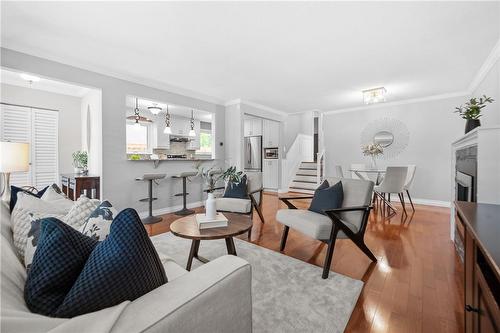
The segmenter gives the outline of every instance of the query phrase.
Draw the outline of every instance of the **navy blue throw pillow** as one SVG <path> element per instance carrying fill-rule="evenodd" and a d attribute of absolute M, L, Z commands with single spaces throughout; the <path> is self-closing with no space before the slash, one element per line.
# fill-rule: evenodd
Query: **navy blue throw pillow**
<path fill-rule="evenodd" d="M 33 312 L 49 316 L 55 316 L 58 308 L 70 290 L 80 274 L 89 256 L 98 242 L 82 234 L 68 225 L 55 218 L 45 218 L 40 220 L 41 228 L 37 247 L 30 267 L 25 285 L 24 296 L 28 308 Z"/>
<path fill-rule="evenodd" d="M 72 317 L 116 305 L 127 300 L 132 301 L 166 283 L 167 279 L 163 266 L 155 249 L 135 209 L 128 208 L 119 213 L 112 222 L 110 229 L 110 233 L 106 239 L 98 244 L 90 255 L 75 283 L 56 312 L 56 317 Z"/>
<path fill-rule="evenodd" d="M 343 198 L 343 189 L 342 184 L 340 181 L 331 187 L 326 179 L 315 191 L 314 196 L 311 202 L 309 209 L 311 211 L 325 215 L 324 210 L 339 208 L 342 206 Z"/>
<path fill-rule="evenodd" d="M 229 181 L 226 187 L 225 192 L 223 197 L 225 198 L 229 198 L 248 199 L 247 186 L 247 177 L 246 175 L 242 176 L 239 183 Z"/>
<path fill-rule="evenodd" d="M 10 209 L 11 214 L 17 202 L 17 194 L 20 192 L 26 193 L 33 196 L 40 198 L 41 198 L 49 186 L 47 186 L 41 190 L 36 193 L 36 194 L 19 187 L 13 186 L 11 186 L 11 194 L 9 207 Z"/>

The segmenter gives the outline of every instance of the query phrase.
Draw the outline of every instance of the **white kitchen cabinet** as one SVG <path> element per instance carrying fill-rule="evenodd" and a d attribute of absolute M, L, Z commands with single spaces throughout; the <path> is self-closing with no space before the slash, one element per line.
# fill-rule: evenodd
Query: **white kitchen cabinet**
<path fill-rule="evenodd" d="M 244 119 L 244 135 L 245 137 L 252 136 L 258 136 L 262 135 L 262 119 L 260 118 L 252 117 L 248 117 Z"/>
<path fill-rule="evenodd" d="M 189 132 L 190 128 L 190 122 L 189 118 L 181 117 L 171 117 L 171 123 L 172 135 L 187 136 Z"/>
<path fill-rule="evenodd" d="M 272 148 L 279 147 L 280 129 L 280 123 L 276 121 L 268 120 L 263 120 L 263 147 L 266 148 Z"/>
<path fill-rule="evenodd" d="M 166 149 L 170 149 L 170 136 L 169 134 L 165 134 L 163 133 L 164 127 L 162 126 L 158 126 L 157 131 L 157 142 L 156 147 L 159 148 Z"/>
<path fill-rule="evenodd" d="M 263 163 L 263 187 L 266 189 L 278 189 L 279 185 L 279 160 L 277 159 L 271 159 L 269 160 L 264 160 Z"/>

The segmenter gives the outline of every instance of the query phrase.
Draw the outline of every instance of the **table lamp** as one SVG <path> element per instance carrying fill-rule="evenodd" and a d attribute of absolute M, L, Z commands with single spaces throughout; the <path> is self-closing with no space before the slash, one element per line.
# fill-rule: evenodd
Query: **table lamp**
<path fill-rule="evenodd" d="M 0 194 L 2 201 L 10 201 L 10 173 L 15 172 L 25 172 L 29 170 L 29 143 L 20 143 L 0 141 L 0 170 L 3 189 Z"/>

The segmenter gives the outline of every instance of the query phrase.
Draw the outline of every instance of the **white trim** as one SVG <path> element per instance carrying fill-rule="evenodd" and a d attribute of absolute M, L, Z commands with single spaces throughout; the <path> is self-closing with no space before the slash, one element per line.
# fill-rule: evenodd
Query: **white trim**
<path fill-rule="evenodd" d="M 372 109 L 389 107 L 394 106 L 410 104 L 419 103 L 450 98 L 467 96 L 471 93 L 467 91 L 461 91 L 459 92 L 455 92 L 429 96 L 418 98 L 409 99 L 397 101 L 365 105 L 357 107 L 348 108 L 328 111 L 323 112 L 323 115 L 327 115 L 334 114 L 357 111 L 367 110 Z"/>
<path fill-rule="evenodd" d="M 184 207 L 181 205 L 175 205 L 177 206 L 166 207 L 153 210 L 153 215 L 156 216 L 175 212 L 176 211 L 180 210 Z M 204 203 L 204 201 L 196 201 L 198 202 L 187 203 L 187 208 L 192 208 L 203 207 Z M 139 213 L 140 218 L 144 218 L 148 216 L 148 211 L 143 211 Z"/>
<path fill-rule="evenodd" d="M 223 106 L 227 106 L 239 104 L 244 104 L 250 106 L 266 111 L 282 116 L 286 116 L 290 115 L 289 113 L 272 108 L 264 105 L 244 100 L 243 101 L 241 98 L 235 99 L 226 102 Z"/>
<path fill-rule="evenodd" d="M 474 77 L 470 84 L 468 89 L 471 94 L 475 91 L 485 78 L 499 59 L 500 59 L 500 39 L 499 39 L 481 67 Z"/>

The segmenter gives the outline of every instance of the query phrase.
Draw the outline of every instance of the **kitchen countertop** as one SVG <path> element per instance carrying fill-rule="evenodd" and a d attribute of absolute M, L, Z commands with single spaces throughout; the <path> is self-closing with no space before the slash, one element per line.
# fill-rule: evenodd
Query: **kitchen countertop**
<path fill-rule="evenodd" d="M 214 161 L 214 159 L 212 158 L 166 158 L 164 159 L 141 159 L 137 160 L 131 159 L 127 159 L 130 161 Z"/>

